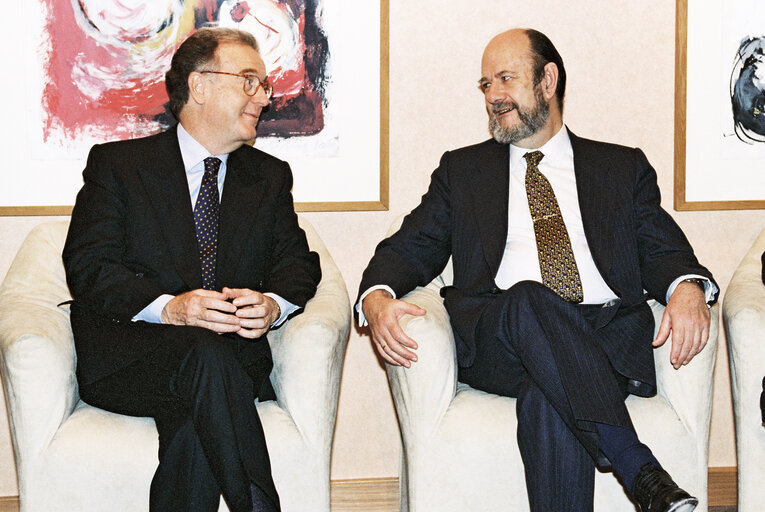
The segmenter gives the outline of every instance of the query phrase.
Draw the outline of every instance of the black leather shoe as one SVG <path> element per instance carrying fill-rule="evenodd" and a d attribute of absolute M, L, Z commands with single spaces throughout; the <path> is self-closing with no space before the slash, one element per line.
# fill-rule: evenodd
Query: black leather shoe
<path fill-rule="evenodd" d="M 640 506 L 642 512 L 692 512 L 698 504 L 697 498 L 691 496 L 685 491 L 679 488 L 667 472 L 655 466 L 651 463 L 646 463 L 641 469 L 633 484 L 633 494 Z"/>

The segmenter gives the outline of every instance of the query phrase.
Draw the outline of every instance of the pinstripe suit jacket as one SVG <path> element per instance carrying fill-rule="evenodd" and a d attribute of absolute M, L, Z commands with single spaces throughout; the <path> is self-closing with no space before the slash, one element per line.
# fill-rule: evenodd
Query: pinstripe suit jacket
<path fill-rule="evenodd" d="M 698 274 L 713 279 L 708 270 L 699 264 L 686 238 L 675 222 L 661 207 L 655 172 L 641 150 L 581 138 L 569 133 L 573 150 L 578 197 L 586 238 L 597 268 L 618 299 L 604 309 L 597 319 L 601 343 L 617 371 L 641 383 L 630 391 L 643 395 L 655 393 L 655 375 L 650 342 L 653 334 L 653 319 L 646 302 L 647 295 L 665 304 L 666 291 L 674 279 L 684 274 Z M 455 334 L 459 366 L 470 366 L 474 358 L 476 326 L 486 304 L 500 293 L 494 280 L 502 258 L 507 237 L 509 170 L 508 146 L 489 140 L 481 143 L 445 153 L 420 204 L 405 219 L 399 231 L 379 244 L 362 278 L 360 293 L 377 284 L 388 284 L 400 298 L 418 285 L 425 285 L 441 272 L 449 258 L 453 258 L 454 284 L 441 290 Z"/>

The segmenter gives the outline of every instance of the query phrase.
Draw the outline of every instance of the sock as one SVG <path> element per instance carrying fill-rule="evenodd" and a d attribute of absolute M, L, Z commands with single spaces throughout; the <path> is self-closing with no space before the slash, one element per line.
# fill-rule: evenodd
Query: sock
<path fill-rule="evenodd" d="M 643 465 L 650 462 L 658 468 L 662 467 L 649 448 L 639 440 L 637 434 L 633 429 L 598 423 L 596 426 L 600 441 L 600 448 L 603 453 L 610 461 L 615 474 L 619 476 L 627 489 L 632 492 L 634 481 Z"/>

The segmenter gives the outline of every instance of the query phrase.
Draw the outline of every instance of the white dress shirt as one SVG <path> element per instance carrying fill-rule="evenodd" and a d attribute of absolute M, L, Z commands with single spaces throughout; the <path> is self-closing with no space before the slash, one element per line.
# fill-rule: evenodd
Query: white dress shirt
<path fill-rule="evenodd" d="M 544 155 L 538 166 L 540 172 L 548 179 L 556 196 L 569 237 L 582 284 L 584 304 L 602 304 L 618 297 L 607 285 L 595 266 L 585 235 L 579 205 L 574 168 L 573 152 L 567 130 L 562 128 L 539 149 Z M 495 280 L 498 288 L 507 289 L 521 280 L 542 281 L 535 235 L 525 186 L 526 162 L 522 155 L 534 151 L 510 145 L 509 152 L 508 230 L 505 249 Z"/>
<path fill-rule="evenodd" d="M 208 157 L 213 156 L 221 160 L 221 164 L 218 173 L 218 181 L 219 201 L 222 196 L 227 167 L 226 166 L 228 154 L 218 155 L 212 155 L 178 123 L 177 128 L 177 135 L 188 184 L 190 197 L 193 211 L 205 172 L 204 165 L 204 159 Z M 141 320 L 151 323 L 161 323 L 161 313 L 165 306 L 175 296 L 168 294 L 162 294 L 132 318 L 133 322 Z M 281 312 L 280 316 L 270 327 L 276 327 L 285 321 L 287 317 L 299 308 L 276 294 L 268 292 L 263 294 L 275 300 L 279 306 Z"/>
<path fill-rule="evenodd" d="M 549 181 L 557 199 L 570 240 L 583 287 L 583 304 L 602 304 L 618 298 L 606 283 L 596 267 L 585 236 L 579 203 L 574 168 L 573 151 L 567 129 L 563 127 L 539 149 L 544 155 L 538 166 L 539 170 Z M 509 173 L 508 230 L 504 253 L 495 280 L 497 288 L 506 289 L 522 280 L 542 281 L 535 235 L 527 198 L 525 184 L 526 162 L 522 155 L 535 150 L 509 145 Z M 666 295 L 667 302 L 679 283 L 688 278 L 704 279 L 706 299 L 708 303 L 717 291 L 716 287 L 703 276 L 690 274 L 678 277 L 670 286 Z M 355 307 L 359 315 L 359 324 L 363 327 L 367 322 L 360 307 L 366 295 L 377 289 L 383 289 L 396 296 L 388 285 L 380 284 L 366 290 Z"/>

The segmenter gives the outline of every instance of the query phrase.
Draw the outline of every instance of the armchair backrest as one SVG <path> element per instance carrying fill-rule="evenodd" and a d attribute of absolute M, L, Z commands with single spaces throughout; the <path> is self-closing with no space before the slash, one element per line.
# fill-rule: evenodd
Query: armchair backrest
<path fill-rule="evenodd" d="M 57 304 L 71 299 L 67 285 L 61 255 L 67 232 L 68 226 L 68 221 L 45 222 L 33 228 L 26 238 L 11 265 L 0 289 L 4 300 L 15 300 L 38 303 L 43 302 Z"/>

